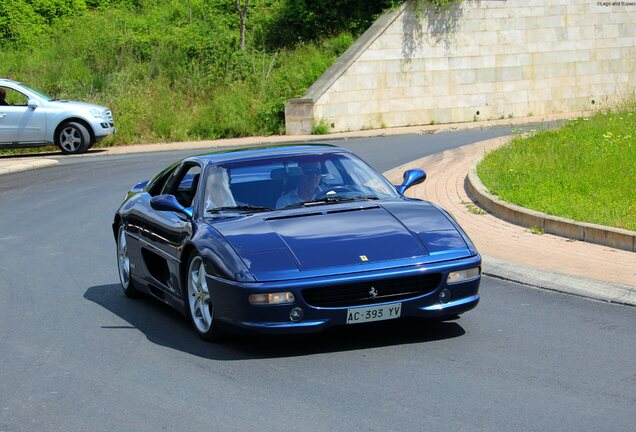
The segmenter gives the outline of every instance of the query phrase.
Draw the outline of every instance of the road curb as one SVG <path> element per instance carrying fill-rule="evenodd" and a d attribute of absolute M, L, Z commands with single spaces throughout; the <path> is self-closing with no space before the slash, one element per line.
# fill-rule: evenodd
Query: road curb
<path fill-rule="evenodd" d="M 617 284 L 572 276 L 502 260 L 487 256 L 482 256 L 483 267 L 482 271 L 484 275 L 519 283 L 541 289 L 607 302 L 632 306 L 636 306 L 636 288 L 625 285 Z"/>
<path fill-rule="evenodd" d="M 0 175 L 13 173 L 25 171 L 45 167 L 59 164 L 59 161 L 52 159 L 37 159 L 30 161 L 19 161 L 21 162 L 11 164 L 5 167 L 0 167 Z"/>
<path fill-rule="evenodd" d="M 611 247 L 636 253 L 636 232 L 622 229 L 595 224 L 580 222 L 565 218 L 550 215 L 522 207 L 502 200 L 488 191 L 479 178 L 476 171 L 478 164 L 483 160 L 483 156 L 474 162 L 468 174 L 466 185 L 471 199 L 494 215 L 511 223 L 529 228 L 536 227 L 547 233 L 563 237 Z"/>

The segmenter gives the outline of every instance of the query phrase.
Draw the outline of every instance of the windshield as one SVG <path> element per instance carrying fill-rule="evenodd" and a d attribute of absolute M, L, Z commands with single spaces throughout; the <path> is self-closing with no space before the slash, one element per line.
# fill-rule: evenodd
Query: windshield
<path fill-rule="evenodd" d="M 32 93 L 41 98 L 47 100 L 45 101 L 50 101 L 54 100 L 53 98 L 41 92 L 35 90 L 23 84 L 21 84 L 22 87 Z"/>
<path fill-rule="evenodd" d="M 349 153 L 328 153 L 330 154 L 290 156 L 248 161 L 226 163 L 207 167 L 205 175 L 204 212 L 208 215 L 224 211 L 262 211 L 295 207 L 327 204 L 346 201 L 391 199 L 400 197 L 388 181 L 359 159 Z"/>

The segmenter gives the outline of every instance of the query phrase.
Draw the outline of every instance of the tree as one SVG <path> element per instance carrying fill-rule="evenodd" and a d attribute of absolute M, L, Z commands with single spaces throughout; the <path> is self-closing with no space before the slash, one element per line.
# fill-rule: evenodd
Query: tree
<path fill-rule="evenodd" d="M 240 23 L 240 33 L 239 46 L 242 51 L 245 47 L 245 31 L 247 14 L 250 4 L 250 0 L 244 0 L 242 5 L 240 0 L 236 0 L 234 1 L 236 9 L 239 13 Z"/>

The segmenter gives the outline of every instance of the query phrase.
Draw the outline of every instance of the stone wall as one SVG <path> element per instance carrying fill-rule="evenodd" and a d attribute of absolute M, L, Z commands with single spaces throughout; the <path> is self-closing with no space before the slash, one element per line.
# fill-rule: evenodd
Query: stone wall
<path fill-rule="evenodd" d="M 450 9 L 439 11 L 427 6 L 418 8 L 415 3 L 406 3 L 397 10 L 384 15 L 311 87 L 303 98 L 288 101 L 286 108 L 286 126 L 288 134 L 310 133 L 313 124 L 324 121 L 335 131 L 482 120 L 584 111 L 606 106 L 618 100 L 634 96 L 636 88 L 636 5 L 624 1 L 623 6 L 604 6 L 595 0 L 465 0 Z"/>

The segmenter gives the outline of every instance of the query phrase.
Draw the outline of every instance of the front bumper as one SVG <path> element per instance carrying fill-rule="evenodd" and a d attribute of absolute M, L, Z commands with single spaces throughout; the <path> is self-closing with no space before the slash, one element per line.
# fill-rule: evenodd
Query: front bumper
<path fill-rule="evenodd" d="M 113 118 L 111 113 L 109 112 L 108 116 L 103 118 L 95 119 L 91 120 L 91 125 L 95 138 L 96 142 L 98 142 L 109 136 L 114 135 L 116 131 Z"/>
<path fill-rule="evenodd" d="M 480 255 L 473 257 L 427 265 L 350 274 L 342 276 L 305 279 L 281 282 L 251 283 L 230 283 L 208 276 L 208 285 L 210 289 L 216 318 L 225 323 L 241 329 L 268 334 L 292 334 L 316 332 L 324 330 L 330 327 L 346 325 L 348 309 L 387 305 L 398 303 L 402 303 L 400 319 L 409 318 L 433 318 L 457 315 L 474 308 L 480 300 L 479 290 L 480 278 L 462 283 L 447 285 L 446 279 L 449 272 L 482 265 Z M 302 294 L 303 289 L 320 286 L 337 285 L 419 275 L 428 273 L 442 273 L 441 282 L 434 288 L 421 295 L 403 300 L 343 307 L 318 307 L 307 304 Z M 295 293 L 295 304 L 258 306 L 251 305 L 248 300 L 249 294 L 288 291 Z M 305 314 L 300 322 L 292 322 L 290 318 L 290 310 L 299 306 Z M 451 293 L 450 300 L 445 303 L 441 302 L 439 295 L 443 289 L 449 289 Z"/>
<path fill-rule="evenodd" d="M 103 127 L 100 125 L 101 126 L 97 129 L 93 129 L 95 130 L 95 141 L 98 142 L 116 133 L 116 128 L 113 126 Z"/>

